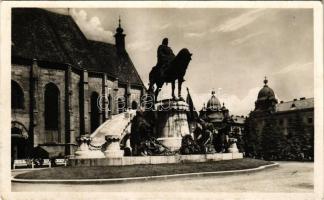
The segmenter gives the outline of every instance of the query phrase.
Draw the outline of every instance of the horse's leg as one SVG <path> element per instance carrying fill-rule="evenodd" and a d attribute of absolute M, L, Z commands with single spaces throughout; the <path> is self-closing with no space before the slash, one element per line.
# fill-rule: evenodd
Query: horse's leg
<path fill-rule="evenodd" d="M 149 85 L 148 91 L 150 92 L 154 89 L 153 88 L 154 83 L 150 82 Z"/>
<path fill-rule="evenodd" d="M 175 87 L 175 80 L 171 82 L 172 86 L 172 98 L 175 99 L 176 98 L 174 93 Z"/>
<path fill-rule="evenodd" d="M 159 92 L 159 88 L 156 88 L 155 93 L 155 95 L 154 102 L 158 101 L 157 100 L 157 99 Z"/>
<path fill-rule="evenodd" d="M 154 93 L 154 86 L 156 78 L 156 70 L 155 66 L 154 66 L 149 74 L 149 86 L 148 90 L 150 93 Z"/>
<path fill-rule="evenodd" d="M 178 94 L 179 100 L 185 101 L 184 100 L 181 95 L 181 91 L 183 80 L 182 79 L 178 79 Z"/>
<path fill-rule="evenodd" d="M 162 86 L 163 86 L 163 83 L 156 83 L 157 87 L 155 91 L 155 103 L 157 100 L 157 98 Z"/>

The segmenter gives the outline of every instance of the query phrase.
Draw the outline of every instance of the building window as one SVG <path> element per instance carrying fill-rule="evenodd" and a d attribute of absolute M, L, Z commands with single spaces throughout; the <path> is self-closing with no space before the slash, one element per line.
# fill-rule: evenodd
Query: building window
<path fill-rule="evenodd" d="M 19 84 L 16 82 L 12 80 L 11 83 L 11 108 L 14 109 L 24 109 L 24 96 L 23 91 Z"/>
<path fill-rule="evenodd" d="M 96 92 L 92 92 L 91 97 L 91 113 L 90 117 L 91 123 L 91 132 L 93 132 L 99 127 L 100 123 L 100 115 L 98 106 L 97 101 L 98 103 L 99 94 Z"/>
<path fill-rule="evenodd" d="M 136 101 L 132 101 L 132 109 L 135 110 L 138 108 L 138 105 Z"/>
<path fill-rule="evenodd" d="M 59 124 L 59 91 L 58 87 L 54 84 L 52 83 L 48 83 L 45 87 L 45 99 L 44 97 L 45 103 L 45 129 L 48 130 L 58 130 Z"/>
<path fill-rule="evenodd" d="M 125 99 L 123 98 L 118 98 L 117 102 L 118 106 L 118 113 L 121 113 L 125 111 Z"/>
<path fill-rule="evenodd" d="M 308 117 L 307 120 L 308 124 L 313 124 L 313 118 L 312 117 Z"/>
<path fill-rule="evenodd" d="M 11 134 L 17 136 L 23 135 L 22 134 L 22 129 L 20 129 L 16 127 L 12 127 L 11 130 Z"/>
<path fill-rule="evenodd" d="M 26 145 L 27 147 L 27 140 L 26 140 L 22 137 L 21 137 L 23 134 L 23 130 L 18 128 L 19 127 L 12 127 L 11 130 L 11 155 L 12 159 L 25 159 L 27 156 Z"/>
<path fill-rule="evenodd" d="M 108 115 L 111 115 L 112 109 L 112 98 L 110 94 L 109 93 L 108 100 Z"/>

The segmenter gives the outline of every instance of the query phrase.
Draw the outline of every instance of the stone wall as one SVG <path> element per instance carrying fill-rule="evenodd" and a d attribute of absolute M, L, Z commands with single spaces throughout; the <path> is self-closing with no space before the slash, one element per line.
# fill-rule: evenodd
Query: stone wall
<path fill-rule="evenodd" d="M 205 162 L 212 161 L 230 160 L 235 159 L 243 159 L 243 153 L 217 153 L 215 154 L 211 154 L 189 155 L 185 155 L 163 156 L 140 156 L 136 157 L 134 156 L 130 157 L 112 158 L 85 159 L 73 159 L 73 158 L 69 160 L 69 165 L 76 167 L 104 166 L 121 166 L 130 165 L 153 164 L 177 163 Z"/>
<path fill-rule="evenodd" d="M 107 79 L 107 84 L 108 86 L 107 91 L 106 95 L 107 93 L 107 98 L 110 98 L 106 100 L 110 101 L 106 103 L 108 103 L 107 109 L 108 108 L 109 108 L 108 115 L 110 116 L 114 114 L 116 114 L 116 104 L 114 98 L 115 97 L 117 93 L 115 89 L 118 89 L 118 86 L 116 86 L 115 81 L 110 79 Z"/>
<path fill-rule="evenodd" d="M 135 88 L 131 88 L 130 90 L 131 94 L 131 98 L 130 102 L 136 101 L 134 102 L 136 102 L 138 106 L 140 106 L 140 102 L 141 94 L 142 91 L 139 89 Z M 130 106 L 132 106 L 131 104 Z"/>
<path fill-rule="evenodd" d="M 65 82 L 61 80 L 65 80 L 65 70 L 50 69 L 44 68 L 39 68 L 38 87 L 38 93 L 36 103 L 39 105 L 38 110 L 39 118 L 39 122 L 37 126 L 37 130 L 35 133 L 37 136 L 34 141 L 34 145 L 41 144 L 51 142 L 49 137 L 46 137 L 52 134 L 58 134 L 57 141 L 59 143 L 65 143 Z M 59 127 L 57 133 L 53 133 L 50 131 L 45 130 L 45 87 L 49 83 L 54 83 L 58 87 L 59 91 Z"/>
<path fill-rule="evenodd" d="M 65 118 L 66 120 L 65 111 L 65 70 L 51 69 L 43 68 L 39 68 L 38 85 L 38 92 L 36 102 L 38 105 L 38 120 L 39 120 L 34 132 L 34 146 L 41 144 L 55 143 L 62 144 L 66 143 L 65 133 Z M 49 130 L 45 130 L 45 87 L 48 83 L 52 83 L 56 85 L 59 90 L 59 118 L 58 131 Z M 64 148 L 52 148 L 46 149 L 46 146 L 42 146 L 51 154 L 60 154 L 64 155 Z"/>
<path fill-rule="evenodd" d="M 29 94 L 30 88 L 30 84 L 29 80 L 30 72 L 30 67 L 19 65 L 14 64 L 12 67 L 11 80 L 12 80 L 19 84 L 19 85 L 23 91 L 24 99 L 24 108 L 22 109 L 17 109 L 11 110 L 11 115 L 12 121 L 18 121 L 22 123 L 28 130 L 30 129 L 29 125 L 30 121 L 30 115 L 29 117 L 30 109 L 30 92 Z"/>
<path fill-rule="evenodd" d="M 40 67 L 35 64 L 35 68 L 37 76 L 35 82 L 35 107 L 34 114 L 35 112 L 34 125 L 35 125 L 34 130 L 33 141 L 34 147 L 41 145 L 46 149 L 46 144 L 51 143 L 62 144 L 66 143 L 65 138 L 65 122 L 66 118 L 65 113 L 65 78 L 66 74 L 65 70 L 61 69 L 51 69 Z M 30 119 L 32 112 L 30 109 L 31 95 L 30 97 L 31 85 L 31 65 L 21 65 L 13 64 L 11 73 L 13 81 L 17 82 L 23 91 L 24 97 L 24 109 L 16 109 L 12 110 L 12 121 L 18 121 L 22 123 L 30 131 Z M 48 83 L 52 83 L 58 88 L 59 92 L 59 111 L 58 130 L 45 130 L 45 87 Z M 64 154 L 64 147 L 57 147 L 53 146 L 49 152 L 50 153 L 54 152 Z M 79 115 L 77 111 L 74 114 Z M 77 125 L 76 129 L 79 129 Z M 75 96 L 78 92 L 77 90 Z"/>
<path fill-rule="evenodd" d="M 71 103 L 72 109 L 71 116 L 72 114 L 71 121 L 71 126 L 70 141 L 71 143 L 75 143 L 77 142 L 75 140 L 78 135 L 79 137 L 81 133 L 80 130 L 80 126 L 81 122 L 80 115 L 80 89 L 79 85 L 80 81 L 80 75 L 78 74 L 73 72 L 71 76 L 72 82 L 72 94 Z"/>
<path fill-rule="evenodd" d="M 289 127 L 289 120 L 295 120 L 296 115 L 299 113 L 306 128 L 312 129 L 314 125 L 314 110 L 310 109 L 312 110 L 303 110 L 284 112 L 280 113 L 280 112 L 274 114 L 273 116 L 277 124 L 283 135 L 288 135 L 288 129 L 291 128 L 293 129 L 295 127 Z M 265 120 L 270 116 L 265 115 L 264 116 L 254 117 L 256 118 L 251 118 L 251 122 L 250 127 L 254 126 L 256 130 L 257 134 L 261 135 L 264 126 L 265 124 Z"/>
<path fill-rule="evenodd" d="M 92 92 L 96 92 L 100 95 L 102 95 L 102 86 L 103 82 L 102 77 L 91 77 L 90 74 L 88 78 L 89 84 L 89 99 L 90 97 Z"/>
<path fill-rule="evenodd" d="M 117 96 L 115 98 L 115 102 L 117 109 L 117 113 L 119 112 L 118 109 L 118 99 L 121 99 L 123 102 L 123 106 L 124 104 L 123 108 L 126 109 L 128 108 L 126 96 L 126 86 L 120 85 L 118 85 L 118 89 Z"/>
<path fill-rule="evenodd" d="M 12 121 L 19 121 L 29 130 L 31 116 L 34 112 L 34 128 L 33 143 L 34 147 L 40 145 L 52 155 L 65 154 L 68 152 L 65 148 L 65 143 L 72 143 L 76 144 L 76 137 L 81 134 L 90 133 L 91 93 L 95 91 L 100 95 L 111 96 L 110 111 L 103 112 L 99 112 L 100 116 L 100 124 L 110 116 L 117 114 L 117 109 L 118 105 L 117 100 L 117 96 L 125 96 L 127 85 L 118 84 L 118 79 L 111 77 L 107 77 L 100 73 L 90 73 L 72 68 L 71 73 L 67 70 L 67 66 L 62 66 L 58 63 L 57 66 L 40 66 L 35 62 L 32 64 L 12 64 L 12 68 L 11 72 L 12 78 L 22 89 L 24 97 L 24 108 L 11 110 L 12 117 Z M 45 86 L 50 83 L 54 84 L 57 88 L 59 92 L 59 117 L 58 130 L 45 130 Z M 35 84 L 35 106 L 34 111 L 30 111 L 30 103 L 33 98 L 30 96 L 31 92 L 31 73 L 32 69 L 34 70 Z M 141 89 L 132 88 L 130 91 L 132 100 L 139 101 L 141 93 Z M 66 95 L 69 95 L 69 102 L 66 101 Z M 67 77 L 70 77 L 70 86 Z M 81 89 L 84 89 L 83 97 Z M 69 92 L 67 87 L 71 87 Z M 69 111 L 67 107 L 71 109 Z M 68 115 L 70 112 L 70 118 Z"/>
<path fill-rule="evenodd" d="M 90 112 L 84 114 L 87 115 L 88 115 L 88 119 L 91 120 L 91 102 L 91 96 L 93 92 L 95 92 L 100 96 L 98 97 L 102 96 L 103 84 L 103 78 L 99 76 L 91 76 L 91 74 L 90 73 L 88 79 L 89 83 L 89 87 L 87 101 L 89 102 L 88 107 L 89 105 L 88 110 Z M 100 124 L 103 123 L 103 119 L 101 110 L 99 110 L 99 116 L 100 114 L 99 121 Z M 90 129 L 91 130 L 91 122 L 90 124 Z M 90 133 L 91 131 L 90 131 L 89 132 Z"/>

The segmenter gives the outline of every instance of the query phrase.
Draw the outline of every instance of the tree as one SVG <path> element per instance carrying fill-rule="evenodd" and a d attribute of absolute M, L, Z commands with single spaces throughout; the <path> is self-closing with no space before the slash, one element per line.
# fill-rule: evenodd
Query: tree
<path fill-rule="evenodd" d="M 240 151 L 238 152 L 243 152 L 245 151 L 244 147 L 244 143 L 243 139 L 242 132 L 241 132 L 239 127 L 234 127 L 232 132 L 230 136 L 231 137 L 237 139 L 237 142 L 236 142 L 238 150 Z"/>
<path fill-rule="evenodd" d="M 262 130 L 261 135 L 261 151 L 262 157 L 266 160 L 277 160 L 282 158 L 282 157 L 281 153 L 284 147 L 284 138 L 273 116 L 271 115 L 266 118 L 265 119 L 265 123 Z"/>
<path fill-rule="evenodd" d="M 314 127 L 312 124 L 307 130 L 306 128 L 307 133 L 306 133 L 309 137 L 308 142 L 307 140 L 308 147 L 305 152 L 306 154 L 306 158 L 307 158 L 312 161 L 314 160 Z"/>
<path fill-rule="evenodd" d="M 287 140 L 289 147 L 290 151 L 288 153 L 287 158 L 291 160 L 306 160 L 313 159 L 314 153 L 314 134 L 313 127 L 307 128 L 304 122 L 303 121 L 301 114 L 297 111 L 294 117 L 290 118 L 288 122 L 288 133 Z"/>
<path fill-rule="evenodd" d="M 245 122 L 244 127 L 242 135 L 243 144 L 244 144 L 245 155 L 248 157 L 259 157 L 260 153 L 260 138 L 256 130 L 256 124 L 254 120 L 250 117 L 245 120 Z"/>

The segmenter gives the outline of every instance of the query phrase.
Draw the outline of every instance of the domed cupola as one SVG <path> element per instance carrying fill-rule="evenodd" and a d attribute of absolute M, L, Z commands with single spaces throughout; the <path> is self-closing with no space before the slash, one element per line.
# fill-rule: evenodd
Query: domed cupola
<path fill-rule="evenodd" d="M 263 88 L 259 91 L 258 96 L 258 100 L 273 99 L 275 99 L 275 95 L 273 90 L 267 85 L 268 81 L 265 76 L 264 84 Z"/>
<path fill-rule="evenodd" d="M 258 95 L 257 100 L 255 103 L 255 110 L 262 111 L 273 111 L 275 110 L 275 106 L 277 103 L 278 102 L 276 98 L 275 99 L 275 94 L 273 90 L 267 85 L 268 81 L 266 77 L 265 76 L 264 84 L 263 88 L 259 91 Z"/>
<path fill-rule="evenodd" d="M 212 91 L 212 95 L 210 99 L 208 100 L 207 105 L 207 110 L 219 110 L 221 108 L 221 104 L 219 100 L 215 95 L 215 91 Z"/>
<path fill-rule="evenodd" d="M 211 96 L 211 97 L 208 101 L 206 107 L 204 106 L 200 112 L 200 118 L 207 122 L 212 123 L 216 127 L 221 127 L 223 123 L 225 118 L 229 115 L 229 110 L 226 108 L 224 102 L 223 105 L 222 105 L 219 100 L 215 95 L 215 91 L 212 91 Z"/>

